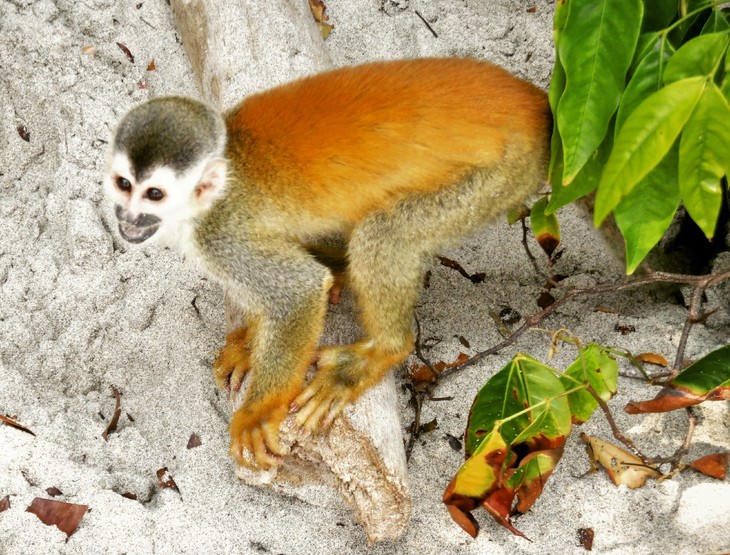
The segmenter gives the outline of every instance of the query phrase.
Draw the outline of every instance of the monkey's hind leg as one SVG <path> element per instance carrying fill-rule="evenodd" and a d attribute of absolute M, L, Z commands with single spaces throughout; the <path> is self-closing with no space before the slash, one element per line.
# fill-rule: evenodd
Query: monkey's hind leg
<path fill-rule="evenodd" d="M 365 337 L 355 344 L 320 348 L 315 377 L 294 402 L 294 408 L 299 410 L 296 422 L 310 430 L 326 428 L 348 403 L 355 400 L 366 390 L 380 381 L 389 369 L 405 360 L 412 350 L 413 338 L 411 327 L 413 308 L 419 296 L 426 257 L 420 241 L 409 238 L 410 231 L 401 219 L 399 211 L 395 210 L 388 213 L 381 212 L 371 215 L 354 230 L 350 239 L 348 254 L 349 259 L 348 276 L 359 306 Z"/>

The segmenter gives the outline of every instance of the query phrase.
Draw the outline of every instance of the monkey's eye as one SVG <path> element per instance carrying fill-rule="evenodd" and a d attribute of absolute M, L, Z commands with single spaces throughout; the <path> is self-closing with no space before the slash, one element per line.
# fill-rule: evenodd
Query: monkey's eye
<path fill-rule="evenodd" d="M 117 177 L 116 180 L 116 185 L 118 189 L 124 192 L 130 192 L 132 187 L 131 184 L 126 178 L 122 177 Z"/>
<path fill-rule="evenodd" d="M 160 190 L 156 188 L 151 188 L 146 191 L 145 196 L 150 200 L 156 202 L 160 201 L 164 198 L 165 194 Z"/>

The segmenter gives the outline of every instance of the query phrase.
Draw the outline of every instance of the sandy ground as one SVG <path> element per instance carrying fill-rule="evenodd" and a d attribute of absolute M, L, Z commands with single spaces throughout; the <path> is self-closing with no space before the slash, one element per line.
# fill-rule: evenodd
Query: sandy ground
<path fill-rule="evenodd" d="M 215 390 L 208 368 L 224 337 L 222 291 L 167 249 L 128 249 L 111 236 L 100 185 L 106 146 L 115 122 L 127 109 L 150 96 L 197 93 L 166 1 L 0 1 L 0 413 L 14 416 L 37 433 L 35 437 L 0 424 L 0 499 L 9 494 L 10 509 L 0 514 L 0 554 L 320 553 L 427 554 L 466 553 L 579 553 L 575 531 L 586 526 L 595 529 L 595 553 L 718 553 L 730 551 L 730 485 L 690 473 L 634 491 L 614 487 L 602 473 L 580 478 L 589 465 L 576 437 L 569 440 L 565 456 L 533 510 L 515 523 L 533 542 L 513 536 L 481 513 L 482 534 L 474 541 L 451 522 L 440 496 L 464 457 L 450 447 L 447 434 L 461 436 L 473 394 L 519 349 L 545 360 L 548 344 L 545 334 L 529 333 L 513 348 L 443 382 L 436 394 L 453 400 L 427 403 L 423 420 L 438 419 L 439 427 L 418 441 L 409 464 L 415 508 L 409 530 L 400 540 L 368 546 L 364 533 L 342 502 L 330 500 L 315 506 L 237 483 L 227 451 L 228 401 Z M 545 0 L 393 0 L 360 2 L 328 0 L 329 12 L 336 27 L 327 44 L 336 66 L 375 59 L 435 55 L 466 55 L 490 59 L 546 88 L 552 61 L 550 34 L 553 3 Z M 535 312 L 540 285 L 520 247 L 520 231 L 499 224 L 444 255 L 460 261 L 470 272 L 486 272 L 486 282 L 477 285 L 436 264 L 418 310 L 432 360 L 452 360 L 463 349 L 458 336 L 468 339 L 471 354 L 500 340 L 488 311 L 510 307 L 524 315 Z M 583 339 L 673 357 L 686 313 L 673 290 L 651 289 L 576 302 L 559 311 L 544 325 L 569 328 Z M 575 286 L 620 278 L 620 272 L 587 223 L 569 209 L 561 213 L 565 251 L 557 269 Z M 653 395 L 653 391 L 635 380 L 623 379 L 613 406 L 619 423 L 647 452 L 669 454 L 678 446 L 685 423 L 684 413 L 630 418 L 620 409 L 627 400 Z M 91 507 L 71 539 L 24 510 L 52 485 L 63 493 L 58 499 Z M 719 291 L 708 291 L 708 302 L 721 308 L 691 334 L 687 356 L 693 359 L 730 340 L 730 312 Z M 705 421 L 696 434 L 692 457 L 730 448 L 728 404 L 701 407 Z M 112 385 L 123 393 L 120 429 L 105 442 L 100 436 L 113 412 Z M 180 491 L 157 488 L 156 470 L 167 466 Z M 584 426 L 586 432 L 608 436 L 606 423 L 600 417 Z M 402 392 L 401 416 L 405 426 L 414 416 Z M 564 368 L 574 354 L 568 347 L 552 362 Z M 132 64 L 114 43 L 124 42 L 136 58 Z M 202 446 L 186 448 L 191 433 L 200 435 Z M 615 324 L 635 326 L 635 333 L 620 335 Z M 415 14 L 416 9 L 439 35 L 436 38 Z M 16 131 L 22 124 L 29 130 L 28 143 Z M 596 305 L 611 307 L 617 313 L 593 312 Z M 132 491 L 137 501 L 121 496 Z"/>

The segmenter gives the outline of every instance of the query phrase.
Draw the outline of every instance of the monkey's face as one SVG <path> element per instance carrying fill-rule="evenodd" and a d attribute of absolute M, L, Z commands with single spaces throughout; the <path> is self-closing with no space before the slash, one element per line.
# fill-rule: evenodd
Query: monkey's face
<path fill-rule="evenodd" d="M 183 172 L 177 172 L 168 167 L 157 167 L 140 175 L 132 165 L 126 153 L 117 151 L 113 154 L 104 181 L 105 195 L 111 201 L 121 237 L 131 243 L 142 243 L 153 237 L 174 244 L 183 238 L 184 232 L 183 227 L 204 210 L 221 194 L 225 181 L 225 161 L 220 159 L 204 160 Z"/>

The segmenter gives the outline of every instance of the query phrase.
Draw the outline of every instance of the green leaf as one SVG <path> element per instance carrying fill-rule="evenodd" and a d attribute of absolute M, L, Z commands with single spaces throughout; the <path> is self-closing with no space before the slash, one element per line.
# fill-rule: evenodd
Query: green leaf
<path fill-rule="evenodd" d="M 600 181 L 595 204 L 594 222 L 597 227 L 605 218 L 648 172 L 656 166 L 670 149 L 695 107 L 707 83 L 707 78 L 693 77 L 672 83 L 649 96 L 632 112 L 619 132 Z"/>
<path fill-rule="evenodd" d="M 638 183 L 634 189 L 615 209 L 615 220 L 625 240 L 627 274 L 632 274 L 648 253 L 660 240 L 669 226 L 680 202 L 680 197 L 677 173 L 678 161 L 678 148 L 672 148 L 662 161 L 645 177 Z"/>
<path fill-rule="evenodd" d="M 667 27 L 677 15 L 678 11 L 678 4 L 677 0 L 643 0 L 644 8 L 644 15 L 642 23 L 642 31 L 658 31 Z"/>
<path fill-rule="evenodd" d="M 722 190 L 720 180 L 730 166 L 730 108 L 719 88 L 710 81 L 685 126 L 680 142 L 679 175 L 679 189 L 685 206 L 689 214 L 707 236 L 710 239 L 714 234 L 722 202 Z"/>
<path fill-rule="evenodd" d="M 730 389 L 730 343 L 713 351 L 696 361 L 681 372 L 671 381 L 672 386 L 684 388 L 696 395 L 705 395 L 719 388 Z"/>
<path fill-rule="evenodd" d="M 496 422 L 521 412 L 527 407 L 539 406 L 516 417 L 505 421 L 500 429 L 501 435 L 509 445 L 545 413 L 548 413 L 542 432 L 550 438 L 554 434 L 567 435 L 570 430 L 570 415 L 567 400 L 562 396 L 563 388 L 551 368 L 524 354 L 518 353 L 511 361 L 491 378 L 478 392 L 471 409 L 466 434 L 465 449 L 468 456 L 472 455 L 487 433 L 491 432 Z M 548 405 L 539 405 L 544 399 L 552 399 Z"/>
<path fill-rule="evenodd" d="M 616 392 L 618 372 L 618 366 L 615 360 L 602 346 L 591 343 L 586 346 L 581 355 L 566 371 L 560 380 L 566 390 L 574 389 L 579 384 L 587 382 L 604 401 L 608 401 Z M 569 394 L 568 399 L 573 422 L 582 423 L 588 420 L 598 404 L 592 395 L 585 390 L 580 390 Z"/>
<path fill-rule="evenodd" d="M 563 158 L 562 143 L 556 119 L 554 119 L 551 140 L 551 156 L 548 173 L 550 182 L 554 187 L 562 185 L 563 165 Z M 556 115 L 560 99 L 565 88 L 565 72 L 559 58 L 556 55 L 548 94 L 548 98 L 552 113 Z M 567 14 L 567 9 L 563 9 Z"/>
<path fill-rule="evenodd" d="M 674 53 L 674 48 L 664 35 L 658 35 L 654 43 L 637 66 L 630 80 L 622 97 L 618 110 L 616 120 L 616 130 L 620 129 L 627 118 L 640 103 L 651 94 L 662 87 L 662 75 L 667 62 Z"/>
<path fill-rule="evenodd" d="M 565 184 L 570 183 L 603 140 L 624 88 L 626 73 L 630 65 L 638 38 L 643 8 L 640 0 L 571 0 L 567 21 L 557 43 L 557 51 L 566 73 L 566 88 L 560 100 L 556 119 L 563 144 L 565 170 L 563 180 Z"/>
<path fill-rule="evenodd" d="M 565 186 L 559 181 L 551 181 L 552 193 L 545 211 L 548 214 L 554 213 L 560 208 L 596 190 L 605 164 L 610 153 L 613 143 L 613 122 L 611 122 L 606 136 L 603 142 L 586 163 L 572 182 Z"/>
<path fill-rule="evenodd" d="M 530 217 L 531 228 L 537 242 L 550 258 L 560 242 L 560 229 L 557 217 L 553 214 L 546 214 L 547 198 L 543 197 L 532 206 Z"/>
<path fill-rule="evenodd" d="M 701 358 L 682 371 L 670 382 L 668 387 L 663 388 L 654 399 L 648 401 L 632 402 L 625 407 L 626 412 L 633 414 L 651 412 L 665 412 L 696 405 L 706 401 L 730 400 L 730 345 L 725 345 Z"/>
<path fill-rule="evenodd" d="M 716 6 L 712 11 L 712 13 L 706 22 L 701 32 L 702 35 L 730 30 L 730 23 L 725 13 Z"/>
<path fill-rule="evenodd" d="M 730 35 L 726 32 L 697 36 L 679 48 L 667 65 L 664 75 L 664 82 L 668 84 L 695 76 L 713 76 L 717 69 L 730 41 Z"/>

